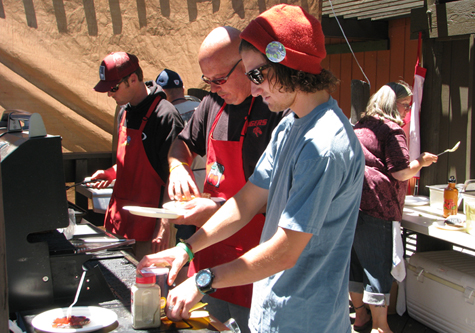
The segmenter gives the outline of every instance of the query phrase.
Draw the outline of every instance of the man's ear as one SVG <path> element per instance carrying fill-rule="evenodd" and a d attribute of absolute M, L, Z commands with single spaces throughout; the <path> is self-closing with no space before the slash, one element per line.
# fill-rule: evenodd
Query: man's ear
<path fill-rule="evenodd" d="M 129 80 L 128 80 L 130 84 L 134 84 L 138 82 L 138 77 L 136 73 L 132 73 L 129 77 Z"/>

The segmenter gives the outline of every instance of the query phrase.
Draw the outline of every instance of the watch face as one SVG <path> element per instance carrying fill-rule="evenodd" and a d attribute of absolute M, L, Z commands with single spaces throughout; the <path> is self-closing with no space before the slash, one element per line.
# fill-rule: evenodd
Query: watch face
<path fill-rule="evenodd" d="M 211 280 L 211 276 L 208 272 L 204 271 L 200 271 L 199 274 L 196 279 L 196 282 L 199 287 L 203 287 L 208 286 Z"/>

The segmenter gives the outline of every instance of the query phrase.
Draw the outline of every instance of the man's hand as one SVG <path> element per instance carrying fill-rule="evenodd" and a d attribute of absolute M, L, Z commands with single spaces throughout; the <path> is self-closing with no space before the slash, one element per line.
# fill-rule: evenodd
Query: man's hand
<path fill-rule="evenodd" d="M 114 166 L 105 170 L 98 170 L 91 176 L 91 180 L 97 180 L 97 182 L 95 183 L 91 183 L 91 187 L 96 188 L 105 188 L 109 186 L 112 182 L 112 181 L 116 179 L 116 165 L 114 165 Z"/>
<path fill-rule="evenodd" d="M 200 192 L 195 182 L 192 170 L 188 165 L 184 164 L 171 164 L 170 169 L 169 184 L 168 191 L 170 199 L 179 201 L 182 200 L 191 200 L 192 196 L 197 197 L 201 197 Z"/>
<path fill-rule="evenodd" d="M 197 198 L 185 203 L 180 207 L 185 211 L 185 215 L 182 218 L 181 216 L 174 220 L 174 224 L 193 225 L 200 227 L 219 209 L 220 205 L 210 199 L 202 198 Z"/>
<path fill-rule="evenodd" d="M 199 291 L 196 286 L 194 275 L 183 282 L 183 283 L 171 290 L 169 292 L 167 299 L 166 313 L 168 318 L 173 321 L 178 321 L 190 318 L 190 309 L 197 303 L 202 299 L 203 295 Z"/>
<path fill-rule="evenodd" d="M 148 267 L 154 265 L 158 267 L 165 266 L 171 266 L 171 268 L 168 277 L 168 285 L 171 286 L 174 282 L 179 271 L 187 262 L 189 258 L 185 250 L 181 248 L 177 247 L 173 247 L 164 251 L 149 255 L 145 255 L 142 259 L 137 266 L 137 272 L 140 273 L 141 268 Z"/>

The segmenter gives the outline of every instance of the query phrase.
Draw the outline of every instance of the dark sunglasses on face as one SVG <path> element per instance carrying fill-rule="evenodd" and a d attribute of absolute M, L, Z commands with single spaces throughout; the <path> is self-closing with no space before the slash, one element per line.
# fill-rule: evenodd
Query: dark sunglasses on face
<path fill-rule="evenodd" d="M 265 79 L 263 75 L 262 71 L 268 68 L 270 66 L 267 64 L 255 69 L 249 71 L 244 74 L 254 83 L 254 84 L 259 85 L 263 83 Z"/>
<path fill-rule="evenodd" d="M 230 76 L 233 72 L 241 60 L 240 58 L 232 68 L 228 74 L 224 77 L 215 79 L 211 79 L 203 75 L 202 74 L 202 79 L 205 83 L 209 84 L 222 85 L 226 83 Z"/>
<path fill-rule="evenodd" d="M 130 76 L 131 75 L 129 75 L 125 77 L 120 80 L 117 84 L 117 85 L 110 89 L 110 92 L 114 93 L 117 92 L 121 83 L 127 81 Z"/>

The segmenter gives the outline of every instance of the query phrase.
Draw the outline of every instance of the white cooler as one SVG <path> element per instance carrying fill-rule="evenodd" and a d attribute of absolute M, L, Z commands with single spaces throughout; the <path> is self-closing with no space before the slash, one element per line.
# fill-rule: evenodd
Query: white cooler
<path fill-rule="evenodd" d="M 410 316 L 420 322 L 438 332 L 456 333 L 475 332 L 475 257 L 467 254 L 455 251 L 433 251 L 415 253 L 409 259 L 407 267 L 406 288 L 407 309 Z"/>

